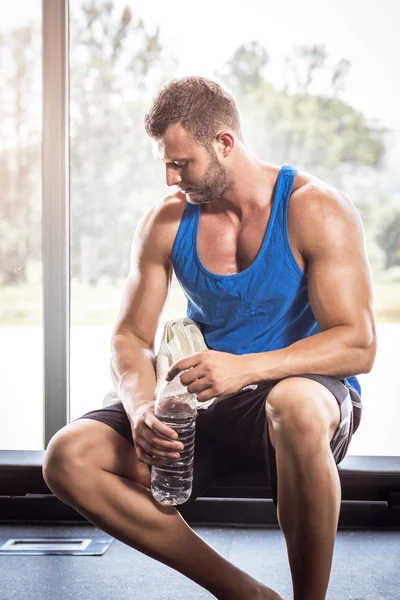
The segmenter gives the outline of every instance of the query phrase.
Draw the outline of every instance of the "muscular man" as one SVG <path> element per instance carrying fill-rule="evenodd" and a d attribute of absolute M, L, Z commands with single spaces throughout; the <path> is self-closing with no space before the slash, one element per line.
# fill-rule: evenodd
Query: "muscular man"
<path fill-rule="evenodd" d="M 355 375 L 370 372 L 376 355 L 376 336 L 372 305 L 372 288 L 360 217 L 346 195 L 291 165 L 276 166 L 258 159 L 245 145 L 234 99 L 216 83 L 196 76 L 171 81 L 158 93 L 144 123 L 159 158 L 165 163 L 167 184 L 174 187 L 172 193 L 148 210 L 139 223 L 133 239 L 130 270 L 112 340 L 112 376 L 119 403 L 88 413 L 61 429 L 48 444 L 42 473 L 52 492 L 108 534 L 175 569 L 224 600 L 276 600 L 282 597 L 226 560 L 189 527 L 180 512 L 183 506 L 165 507 L 153 500 L 150 490 L 150 467 L 166 456 L 178 456 L 182 446 L 171 438 L 173 431 L 154 417 L 154 344 L 158 324 L 169 290 L 173 270 L 188 299 L 187 315 L 200 325 L 209 349 L 176 362 L 168 375 L 187 369 L 180 379 L 200 401 L 221 397 L 206 410 L 199 410 L 196 425 L 194 485 L 190 503 L 223 473 L 246 469 L 267 469 L 279 522 L 285 538 L 293 583 L 294 600 L 324 600 L 328 585 L 341 501 L 340 482 L 336 466 L 344 457 L 361 417 L 360 385 Z M 257 389 L 240 390 L 248 384 L 258 384 Z"/>

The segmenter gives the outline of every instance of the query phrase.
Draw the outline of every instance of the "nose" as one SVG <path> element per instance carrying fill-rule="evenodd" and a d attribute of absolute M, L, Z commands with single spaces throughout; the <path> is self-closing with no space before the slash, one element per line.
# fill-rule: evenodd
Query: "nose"
<path fill-rule="evenodd" d="M 166 169 L 166 182 L 168 186 L 171 186 L 176 185 L 182 182 L 182 179 L 179 172 L 175 169 L 167 166 Z"/>

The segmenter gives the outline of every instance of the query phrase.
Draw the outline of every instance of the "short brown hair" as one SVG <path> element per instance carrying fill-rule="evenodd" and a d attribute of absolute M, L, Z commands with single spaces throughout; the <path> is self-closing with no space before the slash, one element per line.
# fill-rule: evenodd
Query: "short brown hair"
<path fill-rule="evenodd" d="M 172 124 L 177 123 L 181 124 L 197 142 L 206 147 L 210 147 L 218 129 L 222 127 L 228 127 L 237 134 L 239 138 L 243 141 L 241 130 L 239 113 L 234 100 L 229 93 L 214 81 L 202 77 L 192 76 L 172 80 L 162 87 L 153 101 L 150 111 L 145 115 L 145 129 L 148 135 L 155 139 L 161 138 Z"/>

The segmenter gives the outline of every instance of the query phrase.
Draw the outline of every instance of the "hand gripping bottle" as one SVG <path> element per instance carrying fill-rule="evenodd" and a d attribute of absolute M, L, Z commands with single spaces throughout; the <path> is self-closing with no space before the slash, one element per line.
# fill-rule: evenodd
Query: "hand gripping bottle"
<path fill-rule="evenodd" d="M 196 394 L 188 392 L 186 387 L 180 381 L 181 372 L 173 380 L 164 382 L 158 392 L 155 404 L 155 416 L 175 431 L 178 435 L 178 439 L 184 446 L 184 450 L 178 451 L 180 458 L 162 458 L 163 464 L 151 466 L 151 491 L 154 499 L 164 505 L 179 505 L 189 499 L 192 490 L 194 455 L 195 433 L 195 424 L 197 415 L 196 400 Z"/>

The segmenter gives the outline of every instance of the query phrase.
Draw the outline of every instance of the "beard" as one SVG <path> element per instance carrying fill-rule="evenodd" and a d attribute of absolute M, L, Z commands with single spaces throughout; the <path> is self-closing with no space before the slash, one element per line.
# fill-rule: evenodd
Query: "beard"
<path fill-rule="evenodd" d="M 218 160 L 213 149 L 210 155 L 210 161 L 201 184 L 193 191 L 187 192 L 186 197 L 188 202 L 194 204 L 202 204 L 211 203 L 212 200 L 222 195 L 230 186 L 230 179 L 227 173 Z"/>

